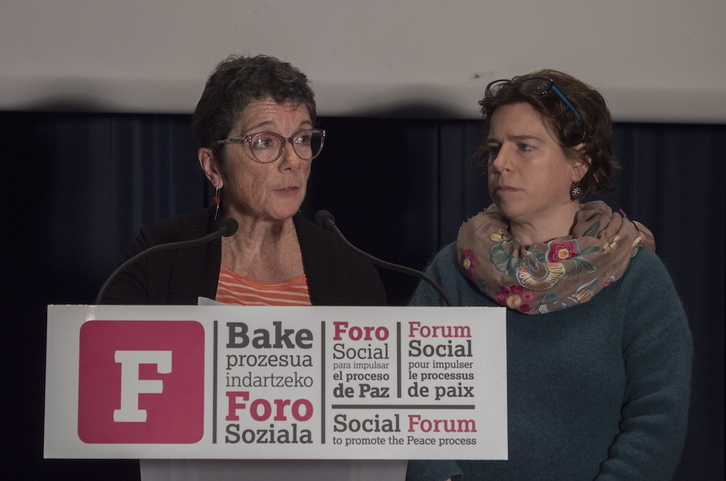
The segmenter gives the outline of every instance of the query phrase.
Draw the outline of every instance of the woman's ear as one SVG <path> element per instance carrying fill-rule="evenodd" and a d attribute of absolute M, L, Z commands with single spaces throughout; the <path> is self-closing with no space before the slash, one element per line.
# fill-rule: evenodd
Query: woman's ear
<path fill-rule="evenodd" d="M 589 170 L 591 163 L 591 158 L 584 154 L 584 150 L 585 144 L 581 143 L 573 148 L 578 152 L 577 158 L 573 159 L 572 182 L 578 182 L 582 180 L 585 176 Z"/>
<path fill-rule="evenodd" d="M 207 148 L 200 148 L 198 151 L 198 158 L 201 168 L 213 187 L 220 189 L 223 187 L 224 179 L 220 166 L 211 149 Z"/>

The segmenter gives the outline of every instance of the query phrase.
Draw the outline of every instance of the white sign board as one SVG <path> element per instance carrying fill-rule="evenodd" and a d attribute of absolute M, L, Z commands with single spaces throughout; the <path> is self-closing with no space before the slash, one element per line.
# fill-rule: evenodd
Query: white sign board
<path fill-rule="evenodd" d="M 157 306 L 49 306 L 48 314 L 45 443 L 45 458 L 350 459 L 507 459 L 506 345 L 505 314 L 501 308 Z"/>

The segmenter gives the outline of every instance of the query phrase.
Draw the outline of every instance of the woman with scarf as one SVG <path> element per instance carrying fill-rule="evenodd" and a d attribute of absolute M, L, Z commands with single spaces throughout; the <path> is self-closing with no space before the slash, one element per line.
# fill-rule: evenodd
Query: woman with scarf
<path fill-rule="evenodd" d="M 462 225 L 456 242 L 438 252 L 427 273 L 441 284 L 456 306 L 503 306 L 507 308 L 507 346 L 509 453 L 507 461 L 409 461 L 407 480 L 602 480 L 671 480 L 684 444 L 688 412 L 692 343 L 685 313 L 666 269 L 655 253 L 654 237 L 647 228 L 610 209 L 603 201 L 580 203 L 583 195 L 612 191 L 608 177 L 617 166 L 611 150 L 612 122 L 603 97 L 588 85 L 562 72 L 546 70 L 490 83 L 480 104 L 485 126 L 481 149 L 487 163 L 488 185 L 494 204 Z M 419 285 L 411 305 L 442 305 L 438 294 L 426 284 Z"/>

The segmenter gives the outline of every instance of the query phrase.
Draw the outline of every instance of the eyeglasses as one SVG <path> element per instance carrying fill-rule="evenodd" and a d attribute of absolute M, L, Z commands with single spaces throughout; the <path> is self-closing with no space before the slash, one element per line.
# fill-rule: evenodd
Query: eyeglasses
<path fill-rule="evenodd" d="M 496 96 L 499 90 L 504 86 L 508 84 L 514 85 L 522 94 L 534 96 L 545 96 L 550 90 L 557 94 L 560 98 L 574 114 L 578 120 L 584 124 L 585 122 L 582 116 L 555 84 L 552 79 L 541 77 L 536 77 L 521 79 L 516 77 L 510 80 L 504 79 L 496 80 L 488 84 L 485 90 L 485 97 L 491 98 Z"/>
<path fill-rule="evenodd" d="M 274 132 L 263 132 L 217 141 L 218 146 L 229 144 L 244 144 L 248 145 L 254 161 L 265 164 L 274 162 L 281 157 L 287 142 L 291 144 L 295 153 L 303 160 L 310 161 L 320 154 L 324 145 L 325 130 L 319 129 L 303 129 L 286 138 Z"/>

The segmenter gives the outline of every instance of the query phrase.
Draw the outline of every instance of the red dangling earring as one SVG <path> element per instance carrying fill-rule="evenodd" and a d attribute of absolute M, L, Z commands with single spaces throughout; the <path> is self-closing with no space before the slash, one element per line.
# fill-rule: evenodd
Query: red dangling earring
<path fill-rule="evenodd" d="M 214 220 L 216 220 L 218 216 L 219 212 L 219 208 L 221 203 L 220 190 L 219 188 L 216 188 L 215 195 L 213 199 L 214 202 L 216 206 Z"/>

